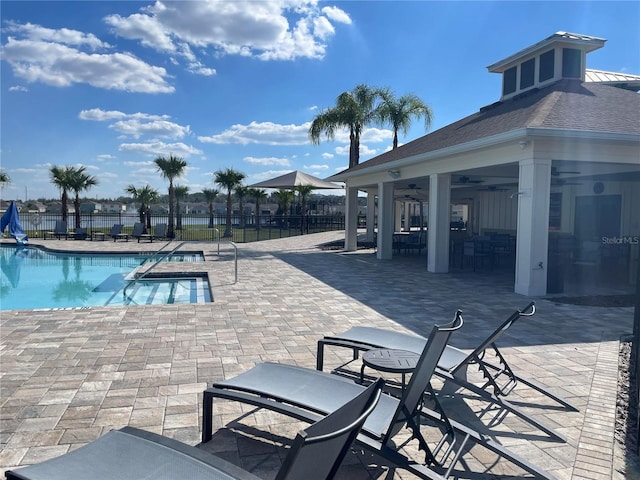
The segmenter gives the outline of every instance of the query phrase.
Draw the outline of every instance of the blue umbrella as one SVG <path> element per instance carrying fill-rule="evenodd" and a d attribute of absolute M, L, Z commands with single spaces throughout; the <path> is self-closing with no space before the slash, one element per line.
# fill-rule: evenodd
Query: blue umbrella
<path fill-rule="evenodd" d="M 0 232 L 3 232 L 8 225 L 10 235 L 15 238 L 17 243 L 23 245 L 28 243 L 28 238 L 23 229 L 20 223 L 19 214 L 14 201 L 11 202 L 8 208 L 2 216 L 0 220 Z"/>

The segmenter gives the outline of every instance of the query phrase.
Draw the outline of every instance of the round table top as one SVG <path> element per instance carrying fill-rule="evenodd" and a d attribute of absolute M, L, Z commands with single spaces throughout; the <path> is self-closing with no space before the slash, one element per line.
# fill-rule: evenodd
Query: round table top
<path fill-rule="evenodd" d="M 369 367 L 380 371 L 392 373 L 409 373 L 414 370 L 420 357 L 417 353 L 396 349 L 373 349 L 365 352 L 362 356 L 362 362 Z"/>

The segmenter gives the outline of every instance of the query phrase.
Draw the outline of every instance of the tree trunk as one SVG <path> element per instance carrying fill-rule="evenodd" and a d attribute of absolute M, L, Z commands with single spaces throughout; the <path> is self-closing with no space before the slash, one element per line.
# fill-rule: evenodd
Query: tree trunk
<path fill-rule="evenodd" d="M 75 216 L 75 228 L 81 228 L 81 223 L 80 204 L 79 197 L 76 195 L 74 202 Z"/>
<path fill-rule="evenodd" d="M 211 201 L 209 204 L 209 223 L 208 228 L 214 228 L 214 223 L 213 208 L 213 204 Z"/>
<path fill-rule="evenodd" d="M 168 238 L 172 239 L 175 237 L 174 218 L 174 198 L 175 194 L 172 182 L 170 180 L 169 191 L 169 199 L 168 230 L 167 234 Z"/>
<path fill-rule="evenodd" d="M 61 198 L 61 207 L 62 221 L 63 221 L 67 222 L 68 218 L 68 196 L 66 190 L 63 190 Z"/>
<path fill-rule="evenodd" d="M 224 237 L 232 237 L 231 217 L 232 215 L 232 202 L 231 191 L 229 191 L 227 199 L 226 224 L 224 235 Z"/>

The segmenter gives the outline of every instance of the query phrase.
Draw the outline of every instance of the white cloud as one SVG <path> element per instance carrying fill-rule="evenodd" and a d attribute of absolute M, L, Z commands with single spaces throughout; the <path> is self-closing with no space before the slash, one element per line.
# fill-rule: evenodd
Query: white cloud
<path fill-rule="evenodd" d="M 361 143 L 360 146 L 360 153 L 361 157 L 364 156 L 372 156 L 376 154 L 378 150 L 369 148 L 368 146 Z"/>
<path fill-rule="evenodd" d="M 124 113 L 119 111 L 105 111 L 97 108 L 89 110 L 82 110 L 79 115 L 79 118 L 83 120 L 102 121 L 124 118 L 128 115 Z"/>
<path fill-rule="evenodd" d="M 9 91 L 16 91 L 23 92 L 27 92 L 29 91 L 28 88 L 27 88 L 23 86 L 11 86 L 13 87 L 9 87 Z"/>
<path fill-rule="evenodd" d="M 266 157 L 268 158 L 245 157 L 244 160 L 248 163 L 256 165 L 271 165 L 286 166 L 290 166 L 290 162 L 288 159 L 284 158 Z"/>
<path fill-rule="evenodd" d="M 199 62 L 193 62 L 188 65 L 188 70 L 192 73 L 205 76 L 212 76 L 216 74 L 216 69 L 212 68 L 206 67 Z"/>
<path fill-rule="evenodd" d="M 170 116 L 166 115 L 157 115 L 141 113 L 129 114 L 118 111 L 105 111 L 98 108 L 80 111 L 79 118 L 83 120 L 98 121 L 106 121 L 117 120 L 108 127 L 126 136 L 134 138 L 139 138 L 144 135 L 161 138 L 180 139 L 191 134 L 190 126 L 183 126 L 173 122 L 169 121 Z"/>
<path fill-rule="evenodd" d="M 393 136 L 393 131 L 386 129 L 371 128 L 369 127 L 363 130 L 360 138 L 361 142 L 376 143 L 392 140 Z M 338 143 L 344 143 L 348 144 L 350 141 L 349 130 L 345 128 L 341 129 L 336 129 L 334 137 L 334 141 Z M 326 142 L 327 138 L 323 135 L 321 137 L 321 142 Z"/>
<path fill-rule="evenodd" d="M 334 6 L 328 6 L 322 8 L 322 13 L 328 17 L 332 21 L 351 25 L 352 21 L 348 14 L 339 8 Z"/>
<path fill-rule="evenodd" d="M 172 93 L 174 88 L 165 81 L 168 72 L 163 68 L 150 65 L 128 53 L 88 53 L 62 43 L 55 43 L 51 40 L 44 40 L 27 38 L 23 39 L 9 37 L 1 49 L 3 57 L 11 66 L 15 75 L 30 82 L 41 82 L 50 86 L 63 87 L 84 83 L 101 89 L 148 93 Z"/>
<path fill-rule="evenodd" d="M 377 150 L 369 148 L 367 145 L 361 143 L 359 151 L 361 160 L 363 156 L 371 156 L 376 154 Z M 335 154 L 348 156 L 350 152 L 349 144 L 342 146 L 335 147 Z"/>
<path fill-rule="evenodd" d="M 326 7 L 321 11 L 317 5 L 317 0 L 287 0 L 260 2 L 243 0 L 225 1 L 207 0 L 209 1 L 164 3 L 159 1 L 130 16 L 111 15 L 103 19 L 118 36 L 133 40 L 139 40 L 142 45 L 163 52 L 186 57 L 192 54 L 189 46 L 207 49 L 217 55 L 253 56 L 265 60 L 291 60 L 297 58 L 321 58 L 325 55 L 326 39 L 335 33 L 332 22 L 347 24 L 351 22 L 348 14 L 336 7 Z"/>
<path fill-rule="evenodd" d="M 240 144 L 244 145 L 251 144 L 280 145 L 301 145 L 309 143 L 308 130 L 310 126 L 310 121 L 301 125 L 284 125 L 271 122 L 254 122 L 247 125 L 236 124 L 220 134 L 209 136 L 199 136 L 197 139 L 204 143 L 225 144 Z"/>
<path fill-rule="evenodd" d="M 181 142 L 175 143 L 165 143 L 158 140 L 145 143 L 124 143 L 120 145 L 119 149 L 123 151 L 156 156 L 166 156 L 172 154 L 179 157 L 186 157 L 197 154 L 202 154 L 202 151 Z"/>
<path fill-rule="evenodd" d="M 150 160 L 148 161 L 127 161 L 123 162 L 123 165 L 129 167 L 136 167 L 151 166 L 156 164 L 152 161 Z"/>
<path fill-rule="evenodd" d="M 345 145 L 343 146 L 339 146 L 335 148 L 335 151 L 337 155 L 343 155 L 341 156 L 348 155 L 349 155 L 350 150 L 349 145 Z"/>
<path fill-rule="evenodd" d="M 360 138 L 361 142 L 376 143 L 387 141 L 393 139 L 393 134 L 392 130 L 385 129 L 371 128 L 366 128 L 362 133 Z"/>
<path fill-rule="evenodd" d="M 327 152 L 326 152 L 322 154 L 322 157 L 326 159 L 331 159 L 335 157 L 335 155 Z"/>
<path fill-rule="evenodd" d="M 327 38 L 331 36 L 335 33 L 334 27 L 326 17 L 321 16 L 314 19 L 314 24 L 313 31 L 314 35 L 321 39 Z"/>
<path fill-rule="evenodd" d="M 57 29 L 51 29 L 29 23 L 24 24 L 20 24 L 16 22 L 9 22 L 6 31 L 12 33 L 22 36 L 29 40 L 76 46 L 87 46 L 94 50 L 108 48 L 110 44 L 100 41 L 94 34 L 86 34 L 82 32 L 65 28 Z"/>
<path fill-rule="evenodd" d="M 175 123 L 164 120 L 141 121 L 138 119 L 130 119 L 115 122 L 108 127 L 123 134 L 137 139 L 144 135 L 163 138 L 178 139 L 182 138 L 190 134 L 190 126 L 181 126 Z"/>
<path fill-rule="evenodd" d="M 306 165 L 303 167 L 307 170 L 324 170 L 329 169 L 329 166 L 325 164 L 322 165 L 318 164 L 314 164 L 310 165 Z"/>

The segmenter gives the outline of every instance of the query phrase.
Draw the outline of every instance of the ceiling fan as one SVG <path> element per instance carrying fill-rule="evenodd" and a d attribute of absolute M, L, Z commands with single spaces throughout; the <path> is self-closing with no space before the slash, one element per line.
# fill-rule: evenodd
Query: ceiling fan
<path fill-rule="evenodd" d="M 570 181 L 562 179 L 555 179 L 551 182 L 553 186 L 558 186 L 577 185 L 582 185 L 584 184 L 580 182 Z"/>
<path fill-rule="evenodd" d="M 461 176 L 456 180 L 451 183 L 462 185 L 467 184 L 477 184 L 485 182 L 482 180 L 474 180 L 467 176 L 462 175 L 464 176 Z"/>
<path fill-rule="evenodd" d="M 561 171 L 556 167 L 551 167 L 551 175 L 554 176 L 558 176 L 564 174 L 579 174 L 582 172 L 578 171 Z"/>

